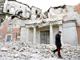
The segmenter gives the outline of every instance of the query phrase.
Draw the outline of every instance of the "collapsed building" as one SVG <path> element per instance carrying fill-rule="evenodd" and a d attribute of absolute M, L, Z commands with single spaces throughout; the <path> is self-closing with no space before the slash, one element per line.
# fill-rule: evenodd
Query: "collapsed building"
<path fill-rule="evenodd" d="M 33 6 L 31 7 L 30 7 L 26 4 L 24 4 L 15 0 L 5 0 L 3 7 L 2 13 L 3 12 L 0 16 L 1 19 L 3 13 L 4 15 L 3 17 L 4 19 L 0 26 L 0 41 L 4 41 L 8 42 L 13 41 L 20 41 L 18 40 L 29 42 L 43 44 L 51 44 L 51 45 L 55 43 L 55 35 L 58 31 L 62 31 L 62 43 L 67 44 L 73 45 L 77 45 L 80 44 L 80 31 L 79 33 L 80 29 L 80 20 L 79 22 L 80 16 L 80 4 L 76 5 L 77 6 L 72 6 L 66 5 L 55 7 L 50 7 L 47 11 L 43 13 L 41 9 Z"/>

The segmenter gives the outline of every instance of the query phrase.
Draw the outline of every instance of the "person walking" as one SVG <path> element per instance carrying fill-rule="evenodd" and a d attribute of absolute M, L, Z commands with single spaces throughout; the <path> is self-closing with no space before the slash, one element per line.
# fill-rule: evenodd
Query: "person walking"
<path fill-rule="evenodd" d="M 55 52 L 59 51 L 58 52 L 58 56 L 59 58 L 63 58 L 60 53 L 61 47 L 62 46 L 61 41 L 61 33 L 63 32 L 60 31 L 56 34 L 55 39 L 55 44 L 57 48 L 58 49 L 56 49 L 52 51 L 55 55 Z"/>

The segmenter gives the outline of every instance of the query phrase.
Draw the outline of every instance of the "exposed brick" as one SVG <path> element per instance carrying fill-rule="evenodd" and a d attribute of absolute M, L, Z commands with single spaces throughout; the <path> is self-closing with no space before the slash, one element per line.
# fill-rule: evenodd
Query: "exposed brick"
<path fill-rule="evenodd" d="M 75 9 L 80 15 L 80 5 L 79 3 L 76 7 L 75 5 Z"/>

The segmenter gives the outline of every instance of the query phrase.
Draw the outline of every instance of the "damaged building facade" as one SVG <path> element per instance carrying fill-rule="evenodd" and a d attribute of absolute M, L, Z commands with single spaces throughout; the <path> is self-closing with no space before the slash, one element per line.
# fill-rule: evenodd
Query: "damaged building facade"
<path fill-rule="evenodd" d="M 3 41 L 9 41 L 7 42 L 12 41 L 19 40 L 23 41 L 36 43 L 43 44 L 51 44 L 51 45 L 55 43 L 55 36 L 58 31 L 62 31 L 62 38 L 61 36 L 62 41 L 61 42 L 65 44 L 76 45 L 80 44 L 80 36 L 79 38 L 80 34 L 80 11 L 79 7 L 80 9 L 80 4 L 76 5 L 77 6 L 72 6 L 66 5 L 55 7 L 50 7 L 47 11 L 43 13 L 41 9 L 33 6 L 31 7 L 30 7 L 27 5 L 20 2 L 18 2 L 15 0 L 5 0 L 3 11 L 3 12 L 5 16 L 4 21 L 5 22 L 1 23 L 0 34 L 0 40 Z M 0 16 L 1 18 L 2 13 Z"/>

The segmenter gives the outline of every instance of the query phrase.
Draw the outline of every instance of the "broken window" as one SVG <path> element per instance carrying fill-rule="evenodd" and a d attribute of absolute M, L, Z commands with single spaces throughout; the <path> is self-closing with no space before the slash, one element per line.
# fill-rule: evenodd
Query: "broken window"
<path fill-rule="evenodd" d="M 37 16 L 38 12 L 38 11 L 36 10 L 35 12 Z"/>
<path fill-rule="evenodd" d="M 4 22 L 3 18 L 2 20 L 1 18 L 0 23 Z"/>
<path fill-rule="evenodd" d="M 7 39 L 6 42 L 10 42 L 11 40 L 11 35 L 7 35 Z"/>
<path fill-rule="evenodd" d="M 7 9 L 8 14 L 9 13 L 9 9 Z"/>
<path fill-rule="evenodd" d="M 0 33 L 0 38 L 2 38 L 2 33 Z"/>
<path fill-rule="evenodd" d="M 4 22 L 3 18 L 2 20 L 1 18 L 1 23 Z"/>
<path fill-rule="evenodd" d="M 48 17 L 48 11 L 44 12 L 44 13 L 47 19 Z"/>
<path fill-rule="evenodd" d="M 15 8 L 13 7 L 11 7 L 10 12 L 11 14 L 15 14 Z"/>
<path fill-rule="evenodd" d="M 2 18 L 0 21 L 0 26 L 1 24 L 1 23 L 5 22 L 4 21 Z"/>
<path fill-rule="evenodd" d="M 21 11 L 23 10 L 19 11 L 17 15 L 21 17 L 22 17 L 22 15 L 23 11 Z"/>
<path fill-rule="evenodd" d="M 12 28 L 12 24 L 9 24 L 8 27 L 8 32 L 11 32 Z"/>
<path fill-rule="evenodd" d="M 26 17 L 26 18 L 30 19 L 31 17 L 31 13 L 28 11 L 27 10 Z"/>

